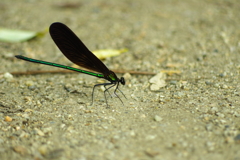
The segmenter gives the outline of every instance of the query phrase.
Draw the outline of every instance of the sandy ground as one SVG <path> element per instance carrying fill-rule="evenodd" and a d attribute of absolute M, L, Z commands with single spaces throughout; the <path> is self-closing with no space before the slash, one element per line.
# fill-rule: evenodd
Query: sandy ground
<path fill-rule="evenodd" d="M 46 29 L 52 23 L 58 21 L 64 23 L 72 29 L 91 50 L 112 48 L 113 49 L 128 48 L 129 51 L 116 57 L 108 58 L 103 62 L 112 70 L 141 71 L 158 73 L 162 70 L 170 70 L 181 71 L 180 74 L 167 75 L 167 86 L 154 92 L 150 90 L 149 79 L 153 76 L 145 75 L 124 75 L 126 79 L 126 86 L 119 86 L 128 99 L 121 98 L 124 102 L 124 107 L 116 97 L 108 98 L 110 108 L 106 107 L 102 89 L 97 89 L 94 105 L 90 105 L 92 88 L 95 84 L 103 82 L 96 78 L 79 73 L 69 74 L 45 74 L 16 76 L 10 77 L 5 74 L 0 75 L 0 160 L 25 159 L 96 160 L 136 160 L 140 159 L 169 160 L 174 159 L 183 160 L 187 159 L 196 160 L 216 159 L 221 160 L 240 160 L 240 92 L 239 88 L 240 68 L 240 24 L 240 3 L 236 0 L 205 0 L 201 1 L 193 0 L 180 1 L 176 0 L 125 0 L 121 1 L 85 0 L 79 2 L 77 8 L 62 8 L 58 5 L 67 1 L 31 0 L 25 1 L 11 0 L 0 0 L 0 27 L 16 29 L 39 31 Z M 34 64 L 16 59 L 14 55 L 20 54 L 30 57 L 68 65 L 73 65 L 58 49 L 48 34 L 43 37 L 29 42 L 17 43 L 6 43 L 0 42 L 0 73 L 36 70 L 59 70 L 52 67 Z"/>

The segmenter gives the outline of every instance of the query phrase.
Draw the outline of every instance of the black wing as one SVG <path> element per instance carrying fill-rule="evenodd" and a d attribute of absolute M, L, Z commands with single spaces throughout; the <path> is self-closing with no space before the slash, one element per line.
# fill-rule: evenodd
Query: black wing
<path fill-rule="evenodd" d="M 110 71 L 109 70 L 94 54 L 90 51 L 88 49 L 79 38 L 75 35 L 73 31 L 71 30 L 65 25 L 59 22 L 54 22 L 56 23 L 51 24 L 49 31 L 52 38 L 55 43 L 61 51 L 69 60 L 78 65 L 87 69 L 88 69 L 101 73 L 107 73 Z"/>

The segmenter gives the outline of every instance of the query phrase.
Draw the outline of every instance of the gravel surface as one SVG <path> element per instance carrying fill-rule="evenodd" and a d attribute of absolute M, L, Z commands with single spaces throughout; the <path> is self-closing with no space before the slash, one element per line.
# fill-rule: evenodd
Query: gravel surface
<path fill-rule="evenodd" d="M 111 99 L 108 94 L 108 109 L 103 95 L 103 88 L 99 87 L 96 91 L 94 104 L 91 105 L 92 86 L 105 81 L 87 75 L 75 73 L 25 75 L 15 75 L 10 73 L 36 70 L 53 70 L 57 68 L 27 62 L 16 59 L 14 55 L 23 55 L 29 57 L 72 66 L 71 62 L 59 51 L 49 35 L 23 43 L 8 43 L 0 42 L 0 156 L 1 160 L 19 159 L 29 160 L 53 159 L 66 160 L 140 160 L 150 159 L 159 160 L 185 159 L 198 160 L 214 159 L 221 160 L 236 160 L 240 159 L 240 69 L 240 15 L 240 3 L 236 0 L 220 0 L 216 1 L 208 0 L 187 0 L 183 1 L 173 0 L 124 0 L 120 1 L 112 0 L 73 1 L 66 5 L 67 1 L 31 0 L 24 1 L 12 0 L 0 0 L 0 27 L 25 30 L 41 31 L 47 28 L 54 22 L 62 22 L 71 28 L 82 40 L 90 50 L 127 48 L 128 52 L 115 57 L 108 58 L 103 61 L 111 70 L 125 70 L 126 74 L 118 74 L 119 77 L 124 76 L 126 80 L 126 86 L 119 86 L 128 99 L 119 94 L 124 102 L 124 106 L 114 95 Z M 166 71 L 166 86 L 152 90 L 150 80 L 155 75 L 138 75 L 126 73 L 129 71 L 137 71 L 158 73 Z M 155 77 L 154 82 L 158 83 Z"/>

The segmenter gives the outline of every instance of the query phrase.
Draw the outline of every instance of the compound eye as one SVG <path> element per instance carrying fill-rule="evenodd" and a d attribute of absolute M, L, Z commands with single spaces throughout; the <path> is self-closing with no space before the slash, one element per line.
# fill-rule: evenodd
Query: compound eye
<path fill-rule="evenodd" d="M 120 79 L 120 83 L 123 85 L 125 85 L 125 80 L 122 76 Z"/>

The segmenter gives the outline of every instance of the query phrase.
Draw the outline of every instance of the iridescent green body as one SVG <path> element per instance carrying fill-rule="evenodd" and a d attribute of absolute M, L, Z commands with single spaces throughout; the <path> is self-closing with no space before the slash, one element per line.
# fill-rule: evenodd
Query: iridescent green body
<path fill-rule="evenodd" d="M 50 62 L 39 60 L 30 58 L 20 55 L 16 55 L 15 57 L 23 60 L 28 61 L 35 63 L 39 63 L 41 64 L 48 65 L 52 66 L 66 69 L 82 73 L 94 76 L 100 78 L 104 78 L 104 75 L 102 74 L 100 74 L 84 70 L 83 70 L 76 68 L 75 68 L 68 66 L 63 65 Z M 114 77 L 113 78 L 115 81 Z"/>

